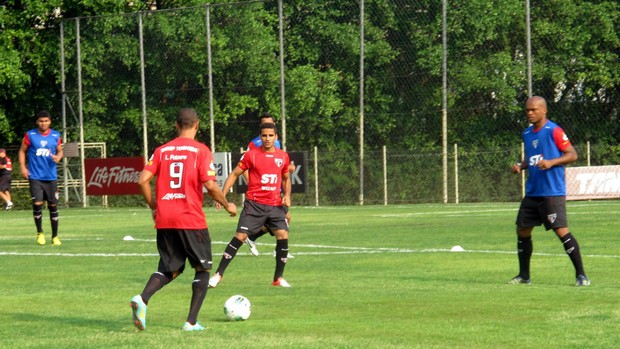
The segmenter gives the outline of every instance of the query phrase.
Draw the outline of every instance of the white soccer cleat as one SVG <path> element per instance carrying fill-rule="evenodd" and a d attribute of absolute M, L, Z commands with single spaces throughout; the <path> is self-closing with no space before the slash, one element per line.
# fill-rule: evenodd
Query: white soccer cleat
<path fill-rule="evenodd" d="M 210 288 L 215 288 L 221 282 L 222 278 L 222 277 L 219 273 L 215 273 L 209 280 L 208 284 Z"/>
<path fill-rule="evenodd" d="M 248 246 L 252 255 L 255 256 L 259 256 L 260 253 L 259 252 L 256 247 L 256 243 L 248 238 L 246 238 L 245 242 Z"/>

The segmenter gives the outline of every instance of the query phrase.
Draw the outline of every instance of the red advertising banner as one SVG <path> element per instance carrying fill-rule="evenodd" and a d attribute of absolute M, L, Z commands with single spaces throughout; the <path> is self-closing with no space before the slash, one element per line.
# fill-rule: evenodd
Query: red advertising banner
<path fill-rule="evenodd" d="M 145 163 L 144 158 L 140 157 L 133 157 L 129 158 L 108 158 L 104 159 L 92 158 L 85 159 L 86 185 L 86 191 L 87 195 L 127 195 L 140 194 L 138 184 L 139 175 L 143 168 Z"/>

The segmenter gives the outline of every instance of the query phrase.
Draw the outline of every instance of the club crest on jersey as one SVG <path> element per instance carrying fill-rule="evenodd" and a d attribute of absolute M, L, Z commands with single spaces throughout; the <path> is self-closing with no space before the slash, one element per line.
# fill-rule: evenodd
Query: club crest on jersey
<path fill-rule="evenodd" d="M 553 224 L 556 220 L 557 219 L 557 215 L 558 214 L 555 213 L 547 215 L 547 220 L 551 223 Z"/>
<path fill-rule="evenodd" d="M 42 141 L 40 142 L 41 146 L 42 147 L 46 147 L 48 143 L 47 141 Z"/>
<path fill-rule="evenodd" d="M 534 140 L 533 140 L 532 144 L 535 149 L 538 147 L 539 141 L 540 140 L 536 139 Z"/>
<path fill-rule="evenodd" d="M 281 167 L 283 163 L 283 159 L 282 159 L 276 158 L 278 159 L 274 159 L 277 166 L 280 167 Z"/>

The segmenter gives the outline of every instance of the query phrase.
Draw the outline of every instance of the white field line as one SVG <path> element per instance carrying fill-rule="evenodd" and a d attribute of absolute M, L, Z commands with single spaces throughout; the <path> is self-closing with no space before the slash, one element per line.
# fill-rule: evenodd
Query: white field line
<path fill-rule="evenodd" d="M 516 251 L 494 250 L 466 250 L 458 252 L 454 252 L 447 248 L 414 249 L 392 248 L 375 248 L 340 246 L 336 246 L 309 244 L 292 244 L 291 247 L 308 248 L 316 249 L 319 251 L 298 251 L 294 250 L 294 256 L 331 255 L 370 254 L 401 253 L 468 253 L 491 254 L 516 254 Z M 158 253 L 89 253 L 35 252 L 18 252 L 0 251 L 0 256 L 49 256 L 72 257 L 157 257 Z M 595 258 L 620 258 L 620 255 L 607 255 L 585 254 L 584 257 Z M 553 256 L 551 257 L 566 256 L 563 253 L 534 253 L 534 255 L 543 256 Z M 155 239 L 135 239 L 126 243 L 137 242 L 155 242 Z M 227 245 L 228 241 L 215 241 L 211 244 L 218 245 Z M 259 246 L 269 246 L 273 248 L 274 244 L 256 244 Z M 262 256 L 272 257 L 271 253 L 263 253 Z M 249 253 L 240 252 L 238 255 L 249 255 Z M 214 250 L 214 256 L 219 256 L 218 252 Z"/>

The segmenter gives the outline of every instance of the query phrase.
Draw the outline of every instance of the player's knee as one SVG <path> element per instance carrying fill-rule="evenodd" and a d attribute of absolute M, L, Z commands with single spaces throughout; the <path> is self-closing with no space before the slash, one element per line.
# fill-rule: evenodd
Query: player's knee
<path fill-rule="evenodd" d="M 274 233 L 277 240 L 289 239 L 288 238 L 288 231 L 283 229 L 279 229 L 281 230 L 275 230 Z"/>

